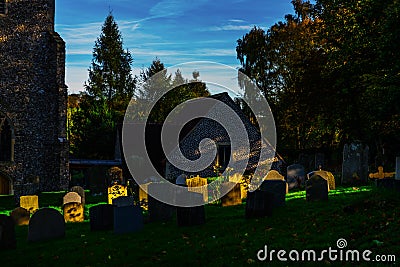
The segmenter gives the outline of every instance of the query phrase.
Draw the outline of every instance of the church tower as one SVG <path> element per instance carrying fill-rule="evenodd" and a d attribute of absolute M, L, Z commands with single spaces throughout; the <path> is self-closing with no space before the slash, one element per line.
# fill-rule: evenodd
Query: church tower
<path fill-rule="evenodd" d="M 21 195 L 33 194 L 42 191 L 62 190 L 67 189 L 69 180 L 68 165 L 68 143 L 66 139 L 66 128 L 67 88 L 65 84 L 65 44 L 61 37 L 54 30 L 55 0 L 0 0 L 0 194 L 14 194 L 17 198 Z"/>

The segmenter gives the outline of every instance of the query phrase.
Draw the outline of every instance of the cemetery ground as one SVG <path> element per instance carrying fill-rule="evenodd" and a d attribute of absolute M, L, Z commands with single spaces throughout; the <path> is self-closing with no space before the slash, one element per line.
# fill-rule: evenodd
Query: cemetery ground
<path fill-rule="evenodd" d="M 167 223 L 146 223 L 141 231 L 129 234 L 115 234 L 111 231 L 90 231 L 88 210 L 91 206 L 107 202 L 106 195 L 93 197 L 88 191 L 85 209 L 85 221 L 81 223 L 66 223 L 66 238 L 34 243 L 27 242 L 28 226 L 16 226 L 17 249 L 0 251 L 1 266 L 152 266 L 156 265 L 167 266 L 249 266 L 265 265 L 272 266 L 353 266 L 398 266 L 400 259 L 400 199 L 398 193 L 384 190 L 373 186 L 362 186 L 358 187 L 340 187 L 330 191 L 328 201 L 310 202 L 305 201 L 305 191 L 290 192 L 286 197 L 286 206 L 274 210 L 272 217 L 253 219 L 245 219 L 245 204 L 222 208 L 218 203 L 206 205 L 206 224 L 192 227 L 178 227 L 175 220 Z M 276 257 L 273 262 L 260 262 L 257 258 L 257 252 L 267 245 L 269 249 L 299 250 L 312 249 L 318 251 L 331 247 L 337 250 L 336 243 L 339 238 L 347 239 L 347 249 L 370 250 L 376 255 L 396 255 L 396 263 L 380 265 L 376 263 L 358 262 L 330 262 L 326 261 L 314 263 L 306 262 L 279 262 Z M 62 198 L 65 192 L 39 193 L 39 207 L 52 207 L 62 211 L 57 203 L 62 203 Z M 12 196 L 1 196 L 0 201 L 0 213 L 9 214 L 14 207 Z"/>

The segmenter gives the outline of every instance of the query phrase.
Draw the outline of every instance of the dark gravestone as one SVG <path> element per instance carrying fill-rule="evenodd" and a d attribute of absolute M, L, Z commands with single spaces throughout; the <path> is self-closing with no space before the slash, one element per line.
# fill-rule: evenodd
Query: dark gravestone
<path fill-rule="evenodd" d="M 259 189 L 259 190 L 269 192 L 273 194 L 272 206 L 273 208 L 280 207 L 285 205 L 286 191 L 287 185 L 286 181 L 276 180 L 264 180 L 261 185 Z"/>
<path fill-rule="evenodd" d="M 164 222 L 169 221 L 173 218 L 176 208 L 172 206 L 162 202 L 152 197 L 152 195 L 158 195 L 162 192 L 163 195 L 169 195 L 167 199 L 171 199 L 173 193 L 169 189 L 169 185 L 165 183 L 150 183 L 148 186 L 148 202 L 149 220 L 152 222 Z"/>
<path fill-rule="evenodd" d="M 118 207 L 133 206 L 135 205 L 134 197 L 132 196 L 120 196 L 120 197 L 113 199 L 112 202 L 113 205 Z"/>
<path fill-rule="evenodd" d="M 17 248 L 16 247 L 16 243 L 15 226 L 14 222 L 12 218 L 6 215 L 2 214 L 0 214 L 0 250 L 13 249 Z"/>
<path fill-rule="evenodd" d="M 345 144 L 343 150 L 342 176 L 342 184 L 351 183 L 363 183 L 367 182 L 368 174 L 368 160 L 369 148 L 368 146 L 358 142 L 349 144 Z"/>
<path fill-rule="evenodd" d="M 306 200 L 309 201 L 317 201 L 321 200 L 326 201 L 328 200 L 328 183 L 325 179 L 318 175 L 313 175 L 307 180 L 306 185 Z"/>
<path fill-rule="evenodd" d="M 114 206 L 114 233 L 120 234 L 123 233 L 127 233 L 139 231 L 143 228 L 143 221 L 142 208 L 139 206 L 120 206 L 122 207 Z"/>
<path fill-rule="evenodd" d="M 189 226 L 200 225 L 205 224 L 205 210 L 204 205 L 200 205 L 202 206 L 190 207 L 177 207 L 177 222 L 178 226 Z M 196 200 L 191 202 L 193 203 L 197 203 L 202 202 L 203 198 L 203 194 L 194 192 L 190 192 L 191 196 L 190 197 Z"/>
<path fill-rule="evenodd" d="M 271 216 L 273 208 L 272 204 L 274 197 L 273 193 L 266 191 L 257 190 L 253 191 L 248 191 L 247 193 L 245 213 L 245 217 L 248 218 L 258 218 L 267 216 Z"/>
<path fill-rule="evenodd" d="M 28 241 L 34 242 L 39 241 L 47 240 L 57 238 L 61 238 L 65 236 L 65 222 L 63 216 L 57 210 L 50 208 L 43 208 L 35 212 L 31 218 L 29 222 Z"/>
<path fill-rule="evenodd" d="M 113 216 L 114 210 L 114 206 L 109 204 L 99 204 L 101 205 L 94 206 L 89 209 L 90 223 L 90 227 L 92 231 L 99 230 L 113 230 L 114 214 Z"/>
<path fill-rule="evenodd" d="M 298 188 L 296 187 L 304 186 L 305 180 L 305 170 L 303 166 L 299 164 L 294 164 L 287 167 L 287 178 L 286 180 L 288 184 L 289 189 Z"/>
<path fill-rule="evenodd" d="M 84 206 L 86 202 L 85 201 L 85 193 L 84 189 L 80 186 L 73 186 L 70 190 L 71 192 L 75 192 L 79 194 L 81 197 L 81 202 Z"/>
<path fill-rule="evenodd" d="M 221 185 L 223 187 L 232 188 L 228 193 L 221 198 L 221 202 L 223 207 L 229 206 L 238 205 L 242 204 L 241 193 L 241 188 L 239 183 L 230 182 L 226 182 Z"/>
<path fill-rule="evenodd" d="M 108 167 L 100 166 L 96 166 L 94 167 L 90 167 L 87 171 L 88 180 L 90 192 L 92 195 L 95 194 L 103 194 L 108 191 L 107 190 L 107 173 Z"/>
<path fill-rule="evenodd" d="M 30 216 L 30 212 L 24 208 L 20 207 L 17 207 L 12 211 L 10 215 L 16 225 L 27 225 L 29 224 Z"/>

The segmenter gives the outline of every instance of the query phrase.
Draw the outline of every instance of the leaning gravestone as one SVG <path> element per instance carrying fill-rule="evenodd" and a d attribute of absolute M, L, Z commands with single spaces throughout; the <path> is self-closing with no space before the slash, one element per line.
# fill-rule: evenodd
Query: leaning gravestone
<path fill-rule="evenodd" d="M 256 191 L 250 191 L 247 193 L 245 213 L 245 217 L 248 218 L 259 218 L 267 216 L 271 216 L 273 208 L 272 204 L 274 197 L 274 195 L 270 192 L 258 190 L 254 190 Z"/>
<path fill-rule="evenodd" d="M 302 186 L 304 186 L 305 178 L 305 171 L 304 167 L 300 164 L 294 164 L 287 167 L 287 177 L 288 189 L 291 189 L 296 188 Z"/>
<path fill-rule="evenodd" d="M 9 216 L 2 214 L 0 214 L 0 250 L 13 249 L 17 248 L 16 247 L 16 243 L 15 226 L 12 218 Z"/>
<path fill-rule="evenodd" d="M 114 214 L 114 209 L 113 205 L 107 204 L 99 204 L 101 205 L 94 206 L 89 209 L 90 221 L 90 225 L 91 231 L 100 230 L 112 230 L 113 228 L 114 217 L 113 212 Z"/>
<path fill-rule="evenodd" d="M 318 175 L 313 175 L 307 180 L 306 185 L 306 200 L 309 201 L 317 201 L 321 200 L 326 201 L 328 200 L 328 184 L 327 180 Z"/>
<path fill-rule="evenodd" d="M 148 186 L 148 190 L 149 194 L 148 198 L 148 202 L 149 220 L 152 222 L 164 222 L 169 221 L 173 218 L 176 209 L 172 206 L 162 202 L 152 197 L 152 195 L 158 195 L 162 194 L 170 199 L 173 197 L 173 193 L 170 189 L 169 185 L 166 183 L 150 183 Z"/>
<path fill-rule="evenodd" d="M 30 195 L 28 196 L 21 196 L 20 199 L 20 207 L 24 208 L 27 210 L 32 214 L 38 210 L 39 208 L 38 196 L 36 195 Z"/>
<path fill-rule="evenodd" d="M 63 217 L 57 210 L 50 208 L 43 208 L 35 212 L 30 220 L 29 224 L 28 237 L 28 241 L 34 242 L 39 241 L 47 240 L 57 238 L 61 238 L 65 236 L 65 222 Z"/>
<path fill-rule="evenodd" d="M 113 199 L 115 199 L 121 196 L 127 196 L 127 187 L 122 185 L 116 184 L 112 185 L 114 186 L 108 187 L 108 204 L 112 204 Z"/>
<path fill-rule="evenodd" d="M 70 190 L 71 192 L 75 192 L 79 194 L 81 197 L 81 202 L 84 206 L 86 202 L 85 201 L 85 193 L 84 189 L 80 186 L 73 186 Z"/>
<path fill-rule="evenodd" d="M 224 207 L 238 205 L 242 204 L 241 193 L 241 189 L 240 184 L 237 184 L 233 182 L 228 182 L 221 184 L 222 190 L 225 190 L 222 188 L 232 188 L 229 192 L 222 197 L 221 200 L 222 207 Z"/>
<path fill-rule="evenodd" d="M 63 206 L 64 220 L 67 222 L 83 222 L 84 220 L 84 207 L 82 203 L 74 202 L 69 202 L 64 205 Z"/>
<path fill-rule="evenodd" d="M 20 207 L 17 207 L 12 211 L 10 215 L 16 225 L 29 225 L 30 215 L 29 211 L 24 208 Z"/>
<path fill-rule="evenodd" d="M 82 199 L 80 195 L 78 193 L 74 192 L 68 192 L 63 198 L 63 205 L 65 205 L 69 203 L 82 203 Z"/>
<path fill-rule="evenodd" d="M 202 206 L 190 207 L 177 207 L 177 222 L 178 226 L 193 226 L 198 225 L 205 224 L 205 210 L 204 205 L 200 205 Z M 191 203 L 196 203 L 200 202 L 203 197 L 203 194 L 194 192 L 190 192 L 190 196 L 192 199 Z"/>
<path fill-rule="evenodd" d="M 114 227 L 114 233 L 118 234 L 134 232 L 141 230 L 143 227 L 143 219 L 142 210 L 140 206 L 133 206 L 114 206 L 114 222 L 113 220 Z"/>
<path fill-rule="evenodd" d="M 368 159 L 369 147 L 360 143 L 352 143 L 349 145 L 345 143 L 343 151 L 342 176 L 342 184 L 354 183 L 355 182 L 360 182 L 364 183 L 367 182 L 368 172 Z"/>
<path fill-rule="evenodd" d="M 272 206 L 273 208 L 280 207 L 285 205 L 286 194 L 287 190 L 287 185 L 286 181 L 278 180 L 264 180 L 260 186 L 259 190 L 269 192 L 273 194 Z"/>

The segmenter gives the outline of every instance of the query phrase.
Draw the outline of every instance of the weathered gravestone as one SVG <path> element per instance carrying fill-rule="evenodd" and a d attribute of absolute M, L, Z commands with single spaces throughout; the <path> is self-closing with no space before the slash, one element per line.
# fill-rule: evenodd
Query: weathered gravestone
<path fill-rule="evenodd" d="M 245 213 L 245 217 L 248 218 L 258 218 L 268 216 L 272 216 L 273 204 L 274 195 L 270 192 L 258 190 L 254 190 L 256 191 L 250 191 L 247 193 Z"/>
<path fill-rule="evenodd" d="M 228 190 L 228 188 L 233 188 L 229 190 L 227 194 L 224 195 L 221 199 L 221 203 L 223 207 L 230 206 L 238 205 L 242 204 L 241 193 L 241 189 L 240 184 L 237 184 L 233 182 L 228 182 L 221 184 L 221 189 L 224 190 Z"/>
<path fill-rule="evenodd" d="M 142 210 L 140 206 L 134 206 L 114 206 L 114 222 L 113 220 L 114 227 L 114 233 L 118 234 L 134 232 L 141 230 L 143 227 L 143 219 Z"/>
<path fill-rule="evenodd" d="M 78 193 L 74 192 L 68 192 L 63 198 L 63 205 L 70 203 L 82 203 L 82 199 L 80 195 Z"/>
<path fill-rule="evenodd" d="M 198 225 L 205 224 L 205 210 L 204 205 L 200 205 L 202 206 L 190 207 L 178 207 L 176 208 L 177 214 L 177 222 L 178 226 L 193 226 Z M 190 192 L 190 198 L 192 198 L 192 203 L 199 203 L 203 197 L 202 193 Z"/>
<path fill-rule="evenodd" d="M 3 214 L 0 214 L 0 250 L 13 249 L 17 248 L 16 247 L 16 242 L 15 227 L 14 222 L 12 218 Z"/>
<path fill-rule="evenodd" d="M 395 174 L 395 178 L 396 180 L 400 180 L 400 157 L 396 157 L 396 165 Z"/>
<path fill-rule="evenodd" d="M 122 185 L 116 184 L 108 188 L 108 204 L 112 204 L 113 199 L 115 199 L 121 196 L 127 196 L 127 187 Z"/>
<path fill-rule="evenodd" d="M 203 195 L 204 201 L 206 204 L 208 201 L 208 197 L 207 180 L 206 178 L 202 178 L 198 176 L 197 177 L 191 178 L 186 180 L 186 183 L 189 189 L 189 191 L 201 193 Z"/>
<path fill-rule="evenodd" d="M 286 181 L 278 180 L 264 180 L 260 186 L 259 190 L 269 192 L 273 194 L 272 206 L 273 208 L 280 207 L 285 205 L 286 194 L 288 185 L 287 185 Z"/>
<path fill-rule="evenodd" d="M 355 183 L 353 182 L 363 183 L 367 182 L 368 174 L 368 159 L 369 147 L 360 143 L 352 143 L 349 145 L 345 143 L 343 151 L 342 176 L 342 184 Z"/>
<path fill-rule="evenodd" d="M 80 186 L 73 186 L 70 190 L 71 192 L 75 192 L 79 194 L 81 197 L 81 202 L 84 206 L 86 202 L 85 201 L 85 193 L 84 188 L 83 188 Z"/>
<path fill-rule="evenodd" d="M 147 195 L 148 189 L 148 185 L 151 183 L 144 183 L 146 184 L 141 184 L 139 187 L 139 201 L 141 206 L 144 210 L 148 210 L 148 193 Z"/>
<path fill-rule="evenodd" d="M 306 200 L 309 201 L 317 201 L 321 200 L 326 201 L 328 200 L 328 183 L 325 179 L 318 175 L 312 175 L 306 182 Z"/>
<path fill-rule="evenodd" d="M 111 230 L 113 229 L 114 217 L 114 206 L 109 204 L 101 204 L 96 206 L 92 206 L 89 210 L 90 221 L 90 225 L 91 231 L 102 230 Z"/>
<path fill-rule="evenodd" d="M 264 180 L 284 180 L 284 176 L 281 175 L 278 171 L 274 170 L 270 170 L 266 175 L 264 178 Z"/>
<path fill-rule="evenodd" d="M 64 203 L 63 208 L 64 220 L 67 222 L 83 222 L 84 220 L 84 207 L 82 203 L 74 202 L 69 202 L 65 204 Z"/>
<path fill-rule="evenodd" d="M 327 171 L 319 170 L 321 171 L 314 171 L 307 174 L 308 179 L 314 175 L 318 175 L 327 180 L 328 184 L 328 191 L 336 189 L 335 179 L 332 173 Z"/>
<path fill-rule="evenodd" d="M 20 207 L 17 207 L 12 211 L 10 215 L 16 225 L 29 225 L 30 215 L 29 211 L 24 208 Z"/>
<path fill-rule="evenodd" d="M 305 180 L 305 172 L 304 167 L 300 164 L 294 164 L 287 167 L 287 178 L 286 180 L 288 184 L 288 189 L 299 188 L 297 187 L 304 186 Z"/>
<path fill-rule="evenodd" d="M 247 190 L 244 177 L 239 173 L 235 173 L 235 174 L 229 177 L 229 182 L 232 182 L 240 184 L 241 196 L 242 199 L 245 199 L 247 196 Z"/>
<path fill-rule="evenodd" d="M 36 195 L 30 195 L 28 196 L 21 196 L 20 199 L 20 207 L 24 208 L 30 212 L 31 214 L 37 211 L 39 208 L 38 196 Z"/>
<path fill-rule="evenodd" d="M 132 196 L 121 196 L 117 198 L 112 200 L 112 205 L 119 207 L 130 206 L 134 206 L 135 204 L 134 197 Z"/>
<path fill-rule="evenodd" d="M 47 240 L 57 238 L 61 238 L 65 236 L 65 222 L 63 216 L 57 210 L 50 208 L 42 208 L 33 214 L 29 222 L 28 239 L 31 242 Z"/>
<path fill-rule="evenodd" d="M 149 194 L 148 198 L 148 202 L 149 220 L 152 222 L 160 221 L 163 222 L 170 221 L 173 217 L 177 208 L 162 202 L 152 197 L 152 195 L 158 195 L 163 194 L 167 199 L 172 199 L 174 193 L 170 190 L 169 184 L 165 183 L 150 183 L 148 186 L 148 190 Z"/>

